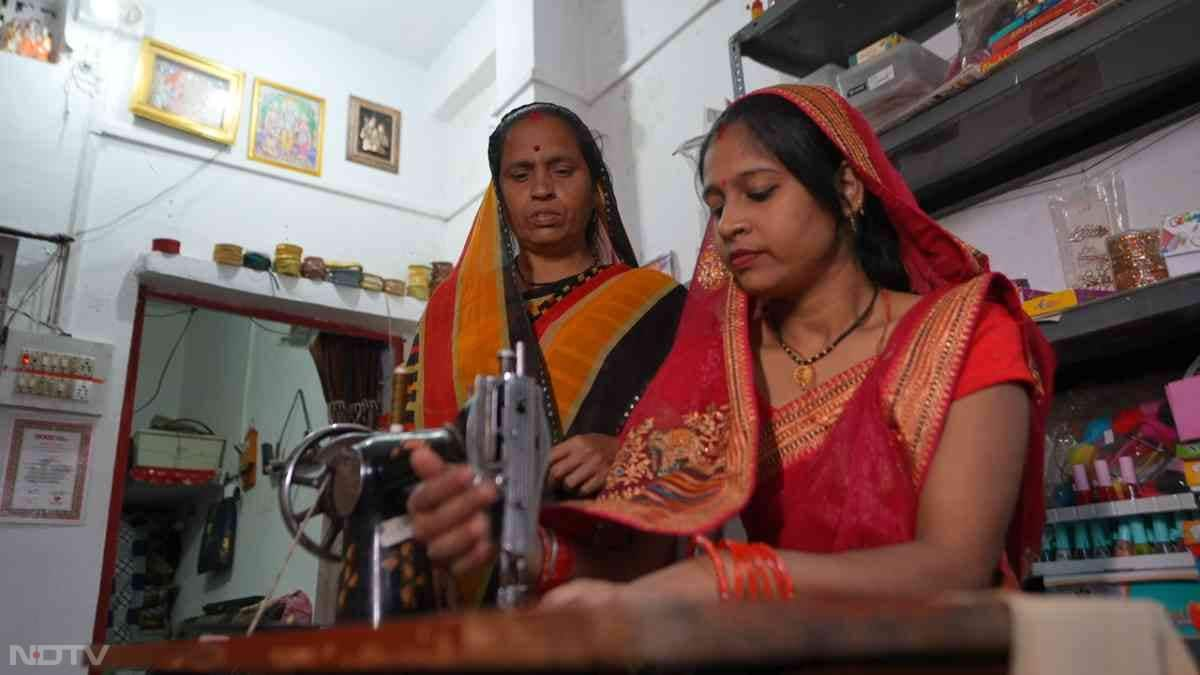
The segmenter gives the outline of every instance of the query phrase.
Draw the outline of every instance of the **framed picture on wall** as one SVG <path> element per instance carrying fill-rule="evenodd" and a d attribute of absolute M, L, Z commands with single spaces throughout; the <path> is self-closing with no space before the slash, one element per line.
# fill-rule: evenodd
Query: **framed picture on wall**
<path fill-rule="evenodd" d="M 142 44 L 130 109 L 133 114 L 222 144 L 231 145 L 235 142 L 240 120 L 244 74 L 213 61 L 151 39 L 145 39 Z"/>
<path fill-rule="evenodd" d="M 325 123 L 325 99 L 290 87 L 256 78 L 253 91 L 248 158 L 272 165 L 317 176 L 321 175 L 323 152 L 323 138 Z"/>
<path fill-rule="evenodd" d="M 346 159 L 351 161 L 398 174 L 401 112 L 397 109 L 352 96 L 349 103 Z"/>

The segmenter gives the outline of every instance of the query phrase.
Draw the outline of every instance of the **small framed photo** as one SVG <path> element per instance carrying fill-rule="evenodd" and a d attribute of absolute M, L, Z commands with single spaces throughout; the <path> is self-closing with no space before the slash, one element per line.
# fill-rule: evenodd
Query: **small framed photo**
<path fill-rule="evenodd" d="M 145 39 L 142 44 L 130 110 L 133 114 L 222 144 L 231 145 L 235 142 L 240 120 L 244 74 L 213 61 L 151 39 Z"/>
<path fill-rule="evenodd" d="M 346 159 L 351 161 L 398 174 L 401 112 L 397 109 L 352 96 L 349 102 Z"/>
<path fill-rule="evenodd" d="M 676 271 L 675 256 L 673 251 L 669 251 L 645 263 L 642 267 L 654 269 L 659 271 L 673 278 L 676 278 Z"/>
<path fill-rule="evenodd" d="M 317 176 L 321 175 L 323 152 L 323 139 L 325 123 L 325 100 L 318 96 L 256 77 L 254 85 L 248 158 L 272 165 Z"/>

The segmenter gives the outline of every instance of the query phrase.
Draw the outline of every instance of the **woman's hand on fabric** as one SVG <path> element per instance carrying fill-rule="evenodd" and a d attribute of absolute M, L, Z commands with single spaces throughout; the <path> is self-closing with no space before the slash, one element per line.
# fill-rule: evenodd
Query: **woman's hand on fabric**
<path fill-rule="evenodd" d="M 473 472 L 465 465 L 447 463 L 425 443 L 411 445 L 411 464 L 415 472 L 422 480 L 409 496 L 407 508 L 415 538 L 426 544 L 428 557 L 436 564 L 457 573 L 465 573 L 482 567 L 490 562 L 495 554 L 488 508 L 498 497 L 494 484 L 476 482 Z"/>
<path fill-rule="evenodd" d="M 572 491 L 581 496 L 589 496 L 598 492 L 603 488 L 609 470 L 616 456 L 619 446 L 617 437 L 600 434 L 581 434 L 567 439 L 552 449 L 548 477 L 552 484 Z"/>
<path fill-rule="evenodd" d="M 552 590 L 543 596 L 538 606 L 545 609 L 566 608 L 601 608 L 633 601 L 633 597 L 629 592 L 629 584 L 590 579 L 577 579 Z"/>

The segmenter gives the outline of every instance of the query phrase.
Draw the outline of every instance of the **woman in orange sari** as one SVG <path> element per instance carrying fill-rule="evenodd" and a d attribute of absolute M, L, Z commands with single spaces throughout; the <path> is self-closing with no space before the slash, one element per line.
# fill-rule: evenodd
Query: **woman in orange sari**
<path fill-rule="evenodd" d="M 497 351 L 524 342 L 528 365 L 546 391 L 551 430 L 555 443 L 551 473 L 563 496 L 592 496 L 600 490 L 616 450 L 616 437 L 635 402 L 665 358 L 683 308 L 685 289 L 658 271 L 639 268 L 620 215 L 608 170 L 591 132 L 573 112 L 551 103 L 533 103 L 508 112 L 490 137 L 488 155 L 492 178 L 456 267 L 429 302 L 404 373 L 401 425 L 410 428 L 436 428 L 453 421 L 464 407 L 476 375 L 497 372 Z"/>
<path fill-rule="evenodd" d="M 987 261 L 924 214 L 864 119 L 834 91 L 815 87 L 776 87 L 757 91 L 733 104 L 718 121 L 701 151 L 702 181 L 711 219 L 674 348 L 622 432 L 620 451 L 600 498 L 545 511 L 539 583 L 547 605 L 588 604 L 676 597 L 790 597 L 796 593 L 855 592 L 878 596 L 976 588 L 992 584 L 998 571 L 1021 573 L 1039 545 L 1042 520 L 1042 430 L 1049 402 L 1054 361 L 1048 343 L 1022 312 L 1011 282 L 988 271 Z M 423 450 L 412 460 L 424 483 L 410 498 L 409 513 L 433 560 L 467 570 L 491 553 L 484 507 L 495 490 L 470 484 L 469 471 L 447 466 Z M 751 543 L 711 542 L 704 537 L 740 515 Z M 677 560 L 673 543 L 690 536 L 710 555 Z M 617 556 L 603 524 L 617 524 L 633 534 Z"/>

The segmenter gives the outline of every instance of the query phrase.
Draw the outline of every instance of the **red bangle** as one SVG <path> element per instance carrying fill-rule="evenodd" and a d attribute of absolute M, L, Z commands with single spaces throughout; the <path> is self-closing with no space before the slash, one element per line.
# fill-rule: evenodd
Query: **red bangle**
<path fill-rule="evenodd" d="M 575 575 L 575 551 L 568 541 L 559 537 L 555 532 L 539 526 L 538 530 L 542 546 L 542 567 L 537 583 L 539 594 L 544 594 L 556 587 L 570 580 Z"/>
<path fill-rule="evenodd" d="M 722 600 L 728 600 L 732 599 L 730 593 L 727 579 L 725 573 L 725 565 L 721 555 L 711 540 L 701 535 L 696 535 L 692 538 L 692 542 L 704 549 L 712 562 L 718 589 L 718 597 Z"/>
<path fill-rule="evenodd" d="M 729 551 L 734 563 L 736 582 L 734 597 L 738 599 L 794 599 L 794 584 L 777 552 L 766 544 L 723 541 L 718 546 Z"/>

